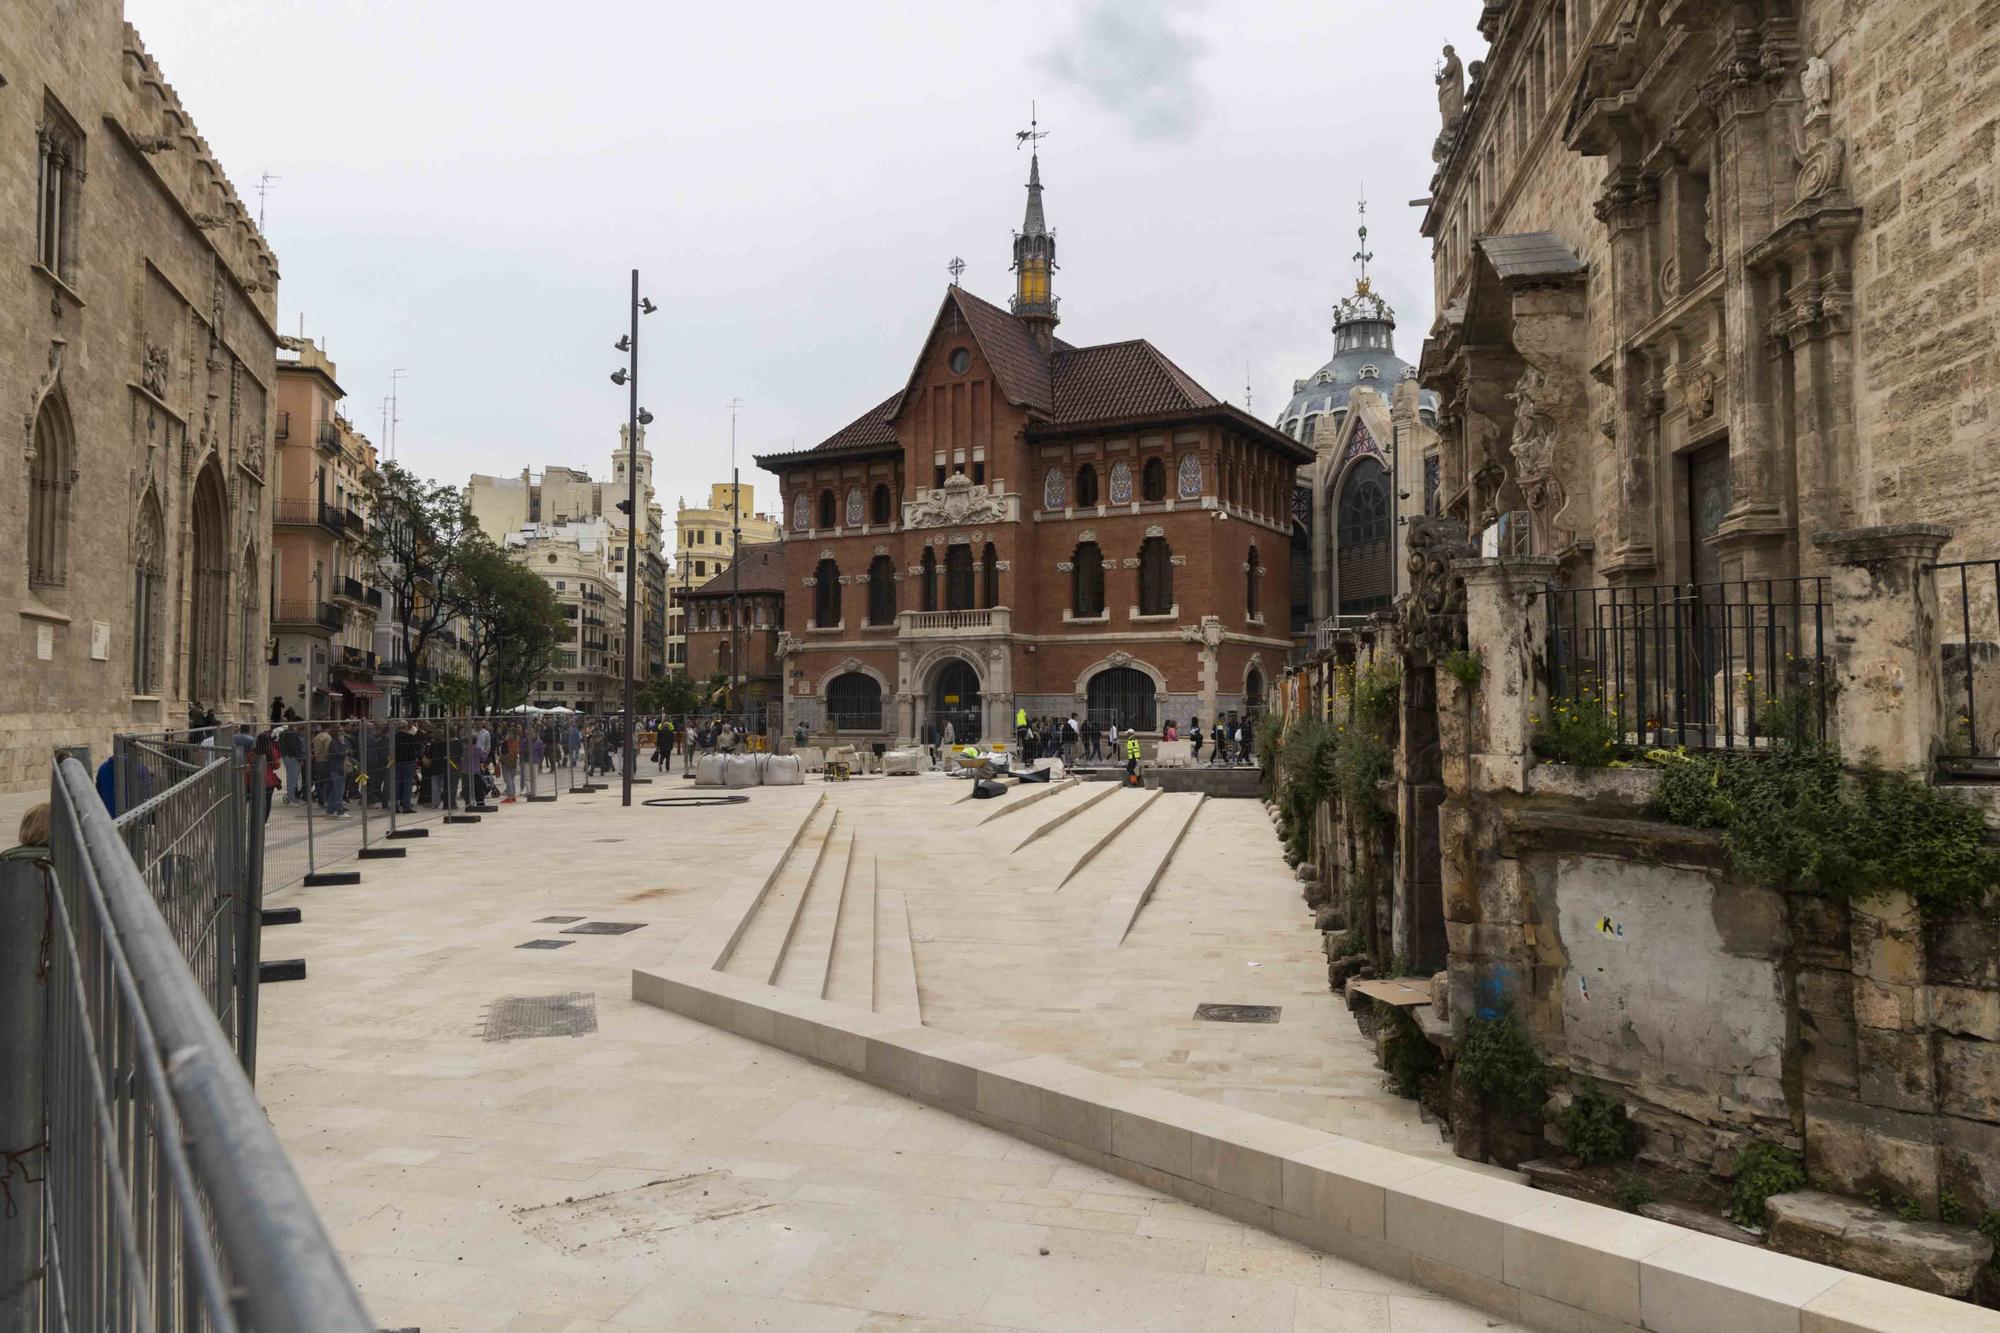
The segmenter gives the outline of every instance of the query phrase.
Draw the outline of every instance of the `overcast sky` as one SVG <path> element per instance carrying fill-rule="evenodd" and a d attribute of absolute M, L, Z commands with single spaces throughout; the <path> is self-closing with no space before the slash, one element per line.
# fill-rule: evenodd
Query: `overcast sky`
<path fill-rule="evenodd" d="M 402 366 L 399 459 L 440 481 L 564 462 L 605 476 L 626 399 L 611 383 L 631 267 L 661 310 L 642 324 L 642 401 L 658 418 L 648 435 L 666 508 L 727 477 L 730 398 L 740 398 L 739 457 L 765 509 L 774 483 L 750 465 L 750 453 L 811 446 L 901 385 L 957 257 L 972 292 L 1004 304 L 1028 161 L 1012 140 L 1039 104 L 1047 210 L 1059 241 L 1062 336 L 1079 344 L 1146 336 L 1208 388 L 1267 419 L 1331 352 L 1330 305 L 1353 287 L 1357 195 L 1366 186 L 1375 284 L 1398 311 L 1398 353 L 1414 362 L 1431 315 L 1428 245 L 1416 232 L 1438 120 L 1431 73 L 1446 40 L 1469 61 L 1481 51 L 1474 1 L 1023 0 L 1019 3 L 666 4 L 642 0 L 125 0 L 132 21 L 252 210 L 260 173 L 273 173 L 266 231 L 279 257 L 281 329 L 326 340 L 358 427 L 377 437 L 391 370 Z"/>

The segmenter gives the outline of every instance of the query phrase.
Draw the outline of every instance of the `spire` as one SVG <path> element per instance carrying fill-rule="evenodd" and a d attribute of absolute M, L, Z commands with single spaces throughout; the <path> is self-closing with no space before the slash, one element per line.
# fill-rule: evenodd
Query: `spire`
<path fill-rule="evenodd" d="M 1337 304 L 1334 330 L 1336 337 L 1336 353 L 1355 347 L 1373 347 L 1393 351 L 1394 312 L 1380 296 L 1374 293 L 1367 269 L 1374 256 L 1368 245 L 1365 192 L 1357 202 L 1359 247 L 1352 257 L 1358 265 L 1354 294 Z"/>
<path fill-rule="evenodd" d="M 1027 186 L 1028 198 L 1022 228 L 1013 238 L 1013 267 L 1017 281 L 1011 308 L 1016 315 L 1034 325 L 1038 340 L 1046 350 L 1052 346 L 1058 299 L 1052 291 L 1052 275 L 1055 270 L 1056 239 L 1046 224 L 1039 171 L 1038 143 L 1047 133 L 1040 131 L 1032 102 L 1030 130 L 1016 132 L 1016 147 L 1026 143 L 1031 149 L 1031 168 Z"/>

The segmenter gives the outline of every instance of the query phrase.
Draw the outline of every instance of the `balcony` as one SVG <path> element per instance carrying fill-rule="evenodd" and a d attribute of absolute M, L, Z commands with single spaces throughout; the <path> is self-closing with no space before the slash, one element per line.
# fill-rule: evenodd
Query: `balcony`
<path fill-rule="evenodd" d="M 366 518 L 359 510 L 349 506 L 341 512 L 345 529 L 350 536 L 366 537 L 368 529 L 368 523 Z"/>
<path fill-rule="evenodd" d="M 335 455 L 339 453 L 341 445 L 339 429 L 335 422 L 329 420 L 317 423 L 315 434 L 315 443 L 317 447 Z"/>
<path fill-rule="evenodd" d="M 343 529 L 343 517 L 341 509 L 322 500 L 280 500 L 273 502 L 273 524 L 279 527 L 317 527 L 339 536 Z"/>
<path fill-rule="evenodd" d="M 306 629 L 330 631 L 339 631 L 345 624 L 345 612 L 337 605 L 331 602 L 312 600 L 297 601 L 279 601 L 274 604 L 271 619 L 273 629 Z"/>
<path fill-rule="evenodd" d="M 980 636 L 1007 633 L 1012 615 L 1007 607 L 936 611 L 908 611 L 899 613 L 906 633 L 924 635 L 970 634 Z"/>
<path fill-rule="evenodd" d="M 289 411 L 281 411 L 276 413 L 275 418 L 274 437 L 277 442 L 283 443 L 289 439 Z"/>
<path fill-rule="evenodd" d="M 359 605 L 364 603 L 364 586 L 356 579 L 343 577 L 334 581 L 333 592 L 334 596 Z"/>
<path fill-rule="evenodd" d="M 347 672 L 372 674 L 376 669 L 379 659 L 374 652 L 350 646 L 343 645 L 337 666 Z"/>
<path fill-rule="evenodd" d="M 583 640 L 582 646 L 584 650 L 594 652 L 604 652 L 607 648 L 607 642 L 603 639 L 587 639 Z"/>
<path fill-rule="evenodd" d="M 383 608 L 384 600 L 382 589 L 370 586 L 364 589 L 363 600 L 370 608 L 379 612 Z"/>

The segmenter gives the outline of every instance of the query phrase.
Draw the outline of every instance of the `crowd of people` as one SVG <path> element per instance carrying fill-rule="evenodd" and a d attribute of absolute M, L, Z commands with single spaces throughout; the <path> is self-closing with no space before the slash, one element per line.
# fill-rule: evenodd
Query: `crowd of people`
<path fill-rule="evenodd" d="M 1121 763 L 1129 761 L 1128 744 L 1140 734 L 1114 716 L 1102 721 L 1093 716 L 1059 718 L 1052 716 L 1030 717 L 1023 708 L 1016 711 L 1015 740 L 1022 758 L 1029 761 L 1042 757 L 1061 757 L 1067 765 L 1102 762 Z M 1188 741 L 1193 762 L 1202 763 L 1204 747 L 1208 752 L 1207 762 L 1218 765 L 1253 764 L 1254 723 L 1231 716 L 1204 730 L 1199 718 L 1190 718 L 1184 730 L 1171 718 L 1160 728 L 1159 739 L 1164 742 Z M 936 724 L 927 724 L 926 744 L 932 743 L 929 734 Z"/>

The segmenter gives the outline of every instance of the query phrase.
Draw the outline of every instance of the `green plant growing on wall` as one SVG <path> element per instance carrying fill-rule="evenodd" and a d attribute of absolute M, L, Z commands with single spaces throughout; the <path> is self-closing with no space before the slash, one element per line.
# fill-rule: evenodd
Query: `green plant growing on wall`
<path fill-rule="evenodd" d="M 1948 1225 L 1958 1225 L 1964 1221 L 1964 1204 L 1950 1190 L 1940 1193 L 1938 1221 Z"/>
<path fill-rule="evenodd" d="M 1253 738 L 1254 750 L 1259 762 L 1260 789 L 1266 797 L 1274 796 L 1278 758 L 1285 739 L 1285 726 L 1283 720 L 1274 712 L 1267 711 L 1257 718 Z"/>
<path fill-rule="evenodd" d="M 1631 1159 L 1637 1152 L 1638 1132 L 1621 1101 L 1604 1093 L 1593 1084 L 1585 1083 L 1576 1090 L 1560 1118 L 1568 1150 L 1585 1165 L 1609 1161 Z"/>
<path fill-rule="evenodd" d="M 1989 1262 L 1989 1267 L 1992 1271 L 2000 1272 L 2000 1210 L 1989 1209 L 1984 1213 L 1976 1224 L 1976 1229 L 1994 1245 L 1993 1257 Z"/>
<path fill-rule="evenodd" d="M 1603 767 L 1619 757 L 1619 726 L 1608 701 L 1595 687 L 1585 683 L 1575 695 L 1551 697 L 1545 714 L 1536 722 L 1533 746 L 1537 754 L 1552 762 L 1583 767 Z"/>
<path fill-rule="evenodd" d="M 1509 1015 L 1497 1018 L 1473 1018 L 1467 1022 L 1466 1034 L 1458 1053 L 1453 1077 L 1476 1092 L 1485 1104 L 1502 1110 L 1524 1114 L 1538 1112 L 1547 1096 L 1548 1072 L 1524 1030 Z"/>
<path fill-rule="evenodd" d="M 1635 1174 L 1626 1173 L 1620 1176 L 1614 1197 L 1619 1207 L 1628 1212 L 1637 1212 L 1639 1208 L 1653 1199 L 1653 1191 L 1645 1179 Z"/>
<path fill-rule="evenodd" d="M 1333 791 L 1334 756 L 1339 741 L 1334 727 L 1314 717 L 1297 722 L 1281 739 L 1273 761 L 1281 825 L 1286 838 L 1288 859 L 1295 865 L 1311 855 L 1311 839 L 1317 806 Z"/>
<path fill-rule="evenodd" d="M 1483 658 L 1477 650 L 1453 650 L 1442 659 L 1442 664 L 1448 673 L 1467 691 L 1477 689 L 1483 677 Z"/>
<path fill-rule="evenodd" d="M 1768 1224 L 1766 1201 L 1772 1196 L 1802 1189 L 1808 1183 L 1797 1153 L 1768 1143 L 1758 1142 L 1750 1144 L 1741 1154 L 1732 1187 L 1729 1216 L 1741 1225 L 1761 1229 Z"/>
<path fill-rule="evenodd" d="M 1393 1089 L 1400 1097 L 1415 1098 L 1421 1095 L 1424 1084 L 1437 1074 L 1441 1064 L 1440 1056 L 1410 1015 L 1402 1008 L 1377 1000 L 1374 1004 L 1378 1029 L 1382 1034 L 1384 1065 Z"/>

